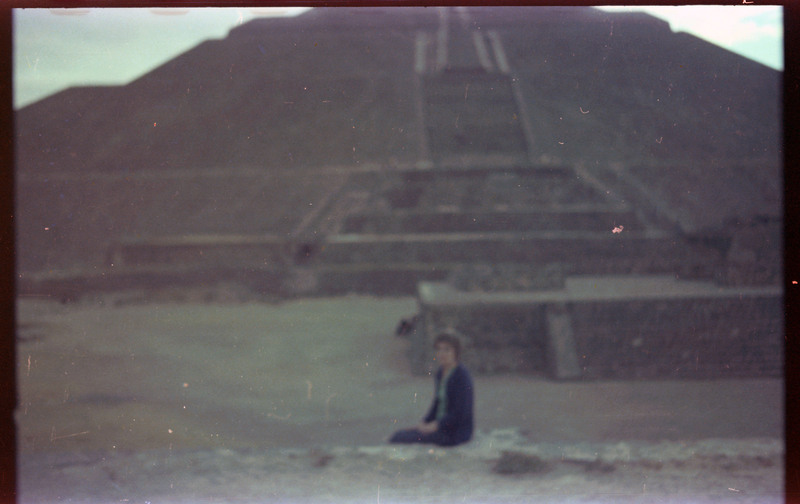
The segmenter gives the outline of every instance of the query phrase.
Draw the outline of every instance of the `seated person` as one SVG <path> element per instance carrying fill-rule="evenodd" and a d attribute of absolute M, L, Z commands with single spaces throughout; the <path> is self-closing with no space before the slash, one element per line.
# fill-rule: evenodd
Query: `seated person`
<path fill-rule="evenodd" d="M 459 363 L 460 343 L 456 337 L 448 334 L 440 334 L 434 341 L 435 358 L 439 366 L 435 378 L 434 398 L 430 409 L 422 422 L 415 427 L 398 431 L 390 438 L 390 443 L 425 443 L 443 446 L 452 446 L 470 441 L 473 431 L 473 384 L 469 373 L 464 366 Z"/>

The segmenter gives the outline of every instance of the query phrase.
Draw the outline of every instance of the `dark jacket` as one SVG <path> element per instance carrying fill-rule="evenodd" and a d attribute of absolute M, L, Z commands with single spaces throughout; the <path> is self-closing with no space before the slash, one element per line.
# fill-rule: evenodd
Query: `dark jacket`
<path fill-rule="evenodd" d="M 453 445 L 463 443 L 471 439 L 473 432 L 473 405 L 474 401 L 473 384 L 470 374 L 462 365 L 458 364 L 448 379 L 446 387 L 446 408 L 444 416 L 439 421 L 439 431 L 446 436 L 448 443 Z M 435 420 L 439 400 L 437 393 L 442 376 L 442 368 L 437 371 L 435 378 L 434 399 L 429 411 L 424 420 L 428 422 Z"/>

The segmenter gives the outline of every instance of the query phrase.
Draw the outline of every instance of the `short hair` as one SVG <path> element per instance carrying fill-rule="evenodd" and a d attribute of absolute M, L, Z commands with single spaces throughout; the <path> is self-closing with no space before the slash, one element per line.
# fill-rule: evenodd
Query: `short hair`
<path fill-rule="evenodd" d="M 434 339 L 433 347 L 436 348 L 440 344 L 446 344 L 452 347 L 454 351 L 456 359 L 458 360 L 460 356 L 460 352 L 461 348 L 460 341 L 455 335 L 448 333 L 441 333 Z"/>

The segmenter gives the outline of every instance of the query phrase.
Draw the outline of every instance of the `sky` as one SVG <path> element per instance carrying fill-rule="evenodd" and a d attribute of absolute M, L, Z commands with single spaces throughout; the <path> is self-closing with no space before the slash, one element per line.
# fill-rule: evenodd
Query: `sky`
<path fill-rule="evenodd" d="M 304 8 L 282 9 L 248 8 L 139 9 L 17 9 L 13 11 L 14 39 L 14 108 L 20 108 L 69 87 L 88 85 L 124 85 L 206 40 L 224 38 L 233 27 L 260 16 L 301 14 Z M 716 6 L 609 7 L 603 9 L 644 11 L 669 22 L 672 30 L 687 32 L 779 70 L 783 70 L 783 23 L 781 6 L 748 5 Z"/>

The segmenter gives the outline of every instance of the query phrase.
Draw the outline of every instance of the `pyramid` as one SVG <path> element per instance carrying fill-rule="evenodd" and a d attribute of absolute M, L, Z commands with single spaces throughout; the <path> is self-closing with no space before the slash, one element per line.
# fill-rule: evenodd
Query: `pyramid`
<path fill-rule="evenodd" d="M 467 293 L 566 291 L 576 278 L 638 276 L 649 286 L 664 276 L 731 289 L 761 289 L 779 303 L 781 222 L 780 73 L 684 33 L 673 33 L 667 24 L 644 14 L 613 14 L 590 8 L 412 8 L 314 9 L 295 18 L 254 20 L 231 30 L 225 39 L 207 41 L 124 86 L 72 88 L 16 111 L 18 264 L 20 291 L 72 299 L 92 292 L 235 283 L 259 295 L 283 297 L 344 294 L 419 295 L 424 305 L 438 302 L 421 295 L 421 286 L 442 281 Z M 562 309 L 543 310 L 532 324 L 554 334 L 576 332 Z M 564 361 L 555 374 L 580 367 L 563 355 L 535 367 L 540 370 Z M 553 354 L 558 342 L 542 340 L 536 355 Z M 438 329 L 429 319 L 418 348 Z M 777 367 L 763 359 L 744 370 Z M 771 324 L 764 338 L 777 337 Z"/>

